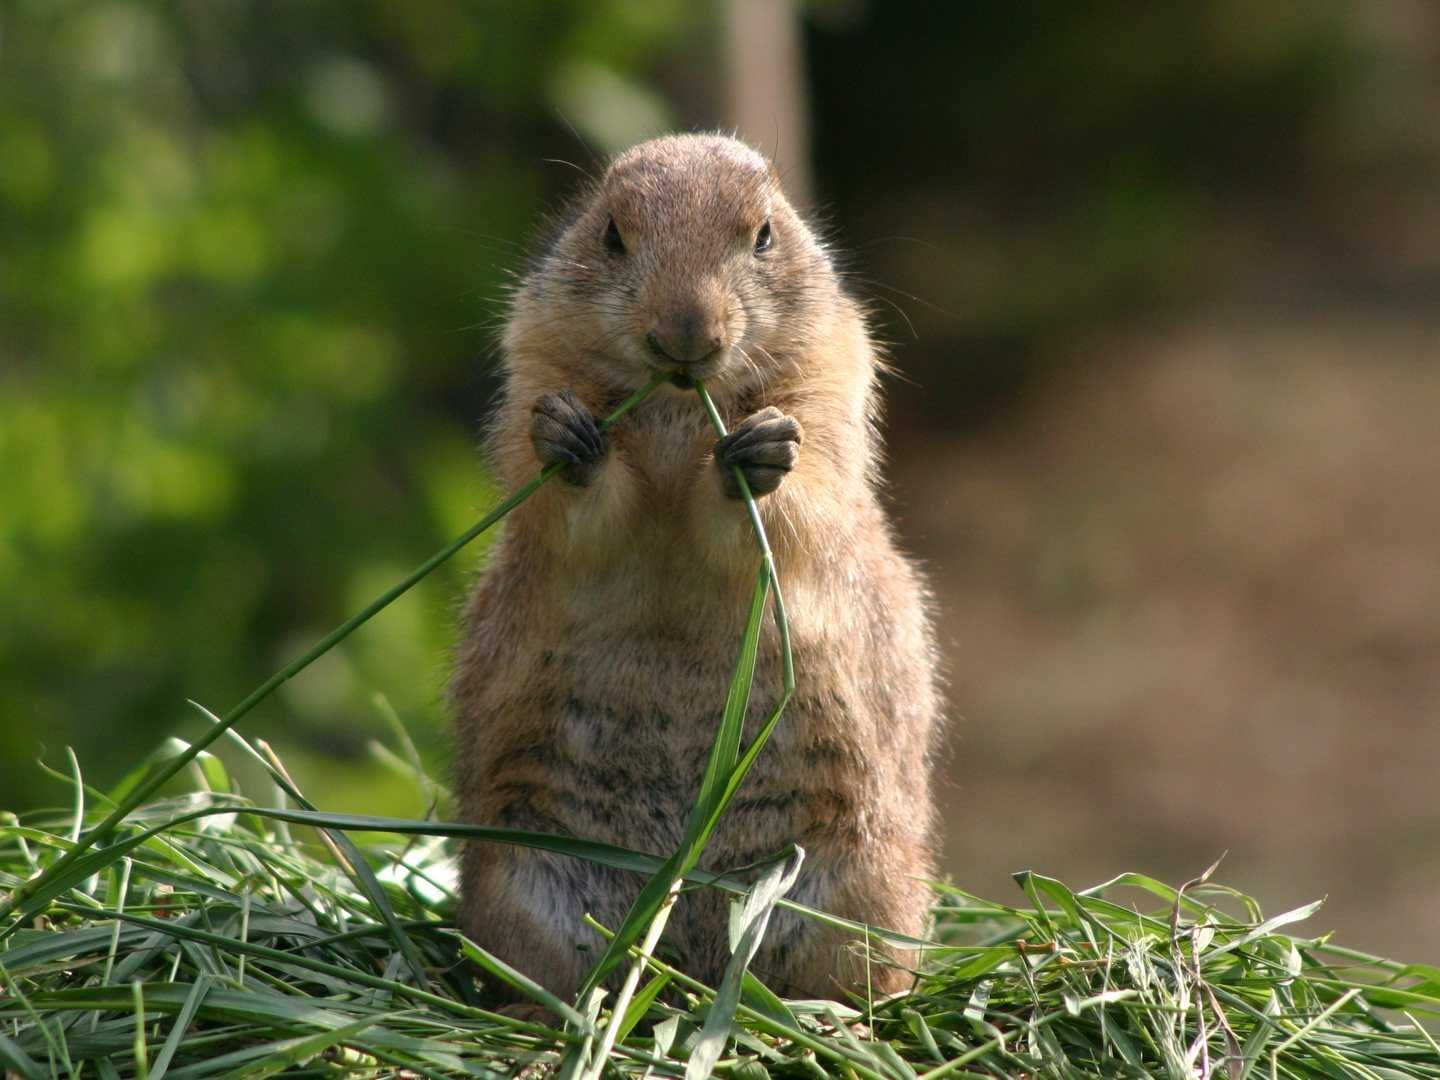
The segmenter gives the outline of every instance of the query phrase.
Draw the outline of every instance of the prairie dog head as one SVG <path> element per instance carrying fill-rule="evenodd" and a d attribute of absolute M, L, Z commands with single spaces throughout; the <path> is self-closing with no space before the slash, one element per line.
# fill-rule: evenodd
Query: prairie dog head
<path fill-rule="evenodd" d="M 505 344 L 516 361 L 526 353 L 568 357 L 599 380 L 624 386 L 639 385 L 660 371 L 673 371 L 728 387 L 764 382 L 770 374 L 792 362 L 838 288 L 826 254 L 785 198 L 778 175 L 765 158 L 741 141 L 721 135 L 678 135 L 647 141 L 621 154 L 576 205 L 571 218 L 525 280 L 517 295 Z"/>

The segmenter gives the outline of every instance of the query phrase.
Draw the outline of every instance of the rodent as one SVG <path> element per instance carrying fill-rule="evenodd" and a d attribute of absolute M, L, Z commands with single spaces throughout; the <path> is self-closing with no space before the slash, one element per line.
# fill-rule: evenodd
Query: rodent
<path fill-rule="evenodd" d="M 942 713 L 927 591 L 918 568 L 899 551 L 878 497 L 877 354 L 861 306 L 846 293 L 828 252 L 785 198 L 778 175 L 759 152 L 728 136 L 692 134 L 659 137 L 622 152 L 581 196 L 515 290 L 503 336 L 504 385 L 488 446 L 502 484 L 514 488 L 554 461 L 565 470 L 510 516 L 468 603 L 452 683 L 460 809 L 467 822 L 569 834 L 668 856 L 678 843 L 725 697 L 760 557 L 729 465 L 739 465 L 756 496 L 786 594 L 798 692 L 718 828 L 700 865 L 717 871 L 743 867 L 796 841 L 808 854 L 791 898 L 847 918 L 917 936 L 925 931 L 933 872 L 931 764 Z M 573 994 L 604 944 L 581 916 L 618 926 L 642 878 L 527 848 L 470 842 L 461 867 L 461 927 L 474 941 L 561 995 Z M 831 998 L 847 987 L 886 993 L 909 984 L 902 968 L 869 964 L 844 933 L 780 909 L 751 970 L 782 995 Z M 727 894 L 706 888 L 682 894 L 662 940 L 687 972 L 714 985 L 728 962 Z M 594 421 L 664 369 L 703 379 L 731 433 L 718 443 L 694 392 L 666 385 L 606 433 Z M 747 722 L 747 739 L 781 694 L 778 637 L 767 619 Z"/>

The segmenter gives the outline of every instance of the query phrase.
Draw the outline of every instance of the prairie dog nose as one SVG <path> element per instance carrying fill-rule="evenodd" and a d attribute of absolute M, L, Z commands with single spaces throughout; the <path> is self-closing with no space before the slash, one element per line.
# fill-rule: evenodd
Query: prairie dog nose
<path fill-rule="evenodd" d="M 718 318 L 706 316 L 699 311 L 691 310 L 655 320 L 646 336 L 646 343 L 652 352 L 661 358 L 680 364 L 692 364 L 705 359 L 724 345 L 723 326 Z"/>

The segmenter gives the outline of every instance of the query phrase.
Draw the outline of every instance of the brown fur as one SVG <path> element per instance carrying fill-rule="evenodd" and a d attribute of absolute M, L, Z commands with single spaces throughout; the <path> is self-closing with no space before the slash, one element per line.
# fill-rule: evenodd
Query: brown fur
<path fill-rule="evenodd" d="M 798 842 L 809 856 L 792 897 L 844 916 L 914 935 L 924 930 L 929 891 L 916 878 L 932 874 L 929 760 L 939 723 L 934 653 L 922 580 L 897 549 L 876 495 L 875 354 L 861 311 L 842 289 L 825 251 L 787 203 L 773 170 L 749 147 L 723 136 L 686 135 L 643 143 L 617 158 L 518 289 L 504 339 L 507 384 L 490 447 L 503 484 L 513 488 L 535 474 L 531 407 L 544 395 L 568 388 L 599 417 L 669 363 L 647 348 L 646 335 L 716 334 L 724 346 L 696 364 L 729 427 L 766 406 L 776 406 L 804 427 L 797 464 L 760 504 L 787 597 L 798 691 L 777 731 L 718 829 L 702 865 L 728 870 Z M 579 483 L 552 482 L 513 514 L 470 601 L 454 679 L 460 803 L 469 822 L 560 832 L 667 855 L 679 839 L 725 696 L 759 560 L 743 504 L 728 497 L 713 458 L 715 439 L 694 393 L 666 386 L 610 431 L 608 453 Z M 616 926 L 639 886 L 638 877 L 516 847 L 471 844 L 462 864 L 462 925 L 474 940 L 561 994 L 572 993 L 597 954 L 582 913 Z M 782 911 L 753 966 L 778 992 L 832 997 L 840 987 L 866 987 L 867 970 L 844 936 Z M 713 983 L 728 960 L 726 896 L 708 889 L 683 896 L 665 937 L 688 971 Z M 752 732 L 781 688 L 777 639 L 767 625 L 748 724 Z M 867 974 L 877 993 L 904 985 L 903 973 L 876 968 Z M 626 247 L 622 256 L 604 244 L 611 215 Z M 769 218 L 773 247 L 757 255 L 753 238 Z"/>

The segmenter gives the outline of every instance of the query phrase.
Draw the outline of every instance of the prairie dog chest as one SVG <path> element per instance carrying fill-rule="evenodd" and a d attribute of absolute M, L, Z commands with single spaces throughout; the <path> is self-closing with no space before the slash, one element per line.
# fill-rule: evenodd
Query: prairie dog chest
<path fill-rule="evenodd" d="M 708 420 L 688 392 L 682 399 L 676 391 L 654 402 L 628 431 L 617 439 L 617 447 L 626 464 L 640 475 L 658 498 L 656 505 L 645 509 L 656 514 L 677 513 L 679 504 L 694 485 L 711 479 L 703 474 L 716 438 Z"/>

